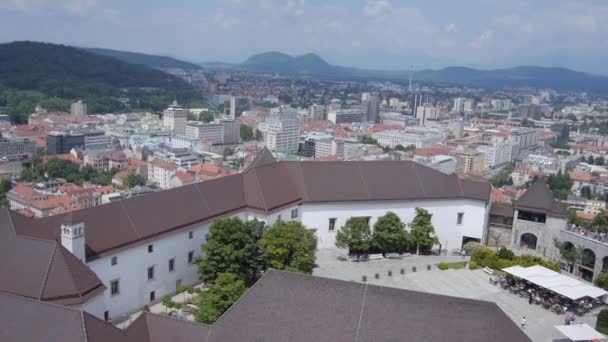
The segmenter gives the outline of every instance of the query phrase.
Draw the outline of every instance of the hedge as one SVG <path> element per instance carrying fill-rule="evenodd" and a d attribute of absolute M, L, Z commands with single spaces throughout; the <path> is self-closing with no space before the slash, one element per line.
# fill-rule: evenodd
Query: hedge
<path fill-rule="evenodd" d="M 501 269 L 517 265 L 524 267 L 535 265 L 540 265 L 555 271 L 560 272 L 560 267 L 559 263 L 546 260 L 535 256 L 529 255 L 515 256 L 512 260 L 500 258 L 494 250 L 486 247 L 481 247 L 474 249 L 470 262 L 476 262 L 478 266 L 496 269 Z M 507 254 L 503 250 L 502 255 Z"/>

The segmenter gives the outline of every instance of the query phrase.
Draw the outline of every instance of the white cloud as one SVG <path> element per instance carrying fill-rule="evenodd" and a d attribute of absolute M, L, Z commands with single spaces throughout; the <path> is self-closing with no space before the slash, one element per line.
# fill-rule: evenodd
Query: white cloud
<path fill-rule="evenodd" d="M 388 0 L 368 0 L 364 8 L 364 12 L 366 16 L 373 17 L 379 17 L 384 15 L 390 12 L 393 8 L 391 4 Z"/>
<path fill-rule="evenodd" d="M 455 23 L 450 23 L 446 25 L 444 29 L 446 33 L 454 33 L 458 32 L 458 28 Z"/>
<path fill-rule="evenodd" d="M 2 8 L 14 10 L 28 14 L 48 13 L 55 14 L 66 14 L 80 16 L 87 15 L 98 9 L 99 5 L 98 0 L 4 0 L 4 4 L 0 4 L 0 8 Z"/>
<path fill-rule="evenodd" d="M 486 47 L 492 42 L 494 34 L 493 30 L 485 30 L 474 40 L 468 44 L 473 48 L 480 49 Z"/>
<path fill-rule="evenodd" d="M 239 19 L 231 17 L 227 17 L 223 12 L 217 12 L 213 17 L 212 22 L 217 26 L 220 28 L 224 29 L 228 29 L 236 26 L 239 25 L 240 21 Z"/>

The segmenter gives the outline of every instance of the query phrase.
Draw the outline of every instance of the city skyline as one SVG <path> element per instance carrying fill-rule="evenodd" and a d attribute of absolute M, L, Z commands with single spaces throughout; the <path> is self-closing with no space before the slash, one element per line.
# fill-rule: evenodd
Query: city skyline
<path fill-rule="evenodd" d="M 241 62 L 253 54 L 273 50 L 296 55 L 312 52 L 318 54 L 332 64 L 367 68 L 406 69 L 412 64 L 417 69 L 462 65 L 483 68 L 492 68 L 528 64 L 544 66 L 560 66 L 600 74 L 608 74 L 608 68 L 601 62 L 608 49 L 608 40 L 604 39 L 608 26 L 601 18 L 608 12 L 608 5 L 599 1 L 534 1 L 520 0 L 507 3 L 493 0 L 474 0 L 463 3 L 447 3 L 415 1 L 377 0 L 327 3 L 315 0 L 259 1 L 217 0 L 200 3 L 185 0 L 171 6 L 158 1 L 148 2 L 146 7 L 112 0 L 11 0 L 0 4 L 0 20 L 13 29 L 0 32 L 0 41 L 37 40 L 87 47 L 98 47 L 171 56 L 194 62 L 220 61 L 225 62 Z"/>

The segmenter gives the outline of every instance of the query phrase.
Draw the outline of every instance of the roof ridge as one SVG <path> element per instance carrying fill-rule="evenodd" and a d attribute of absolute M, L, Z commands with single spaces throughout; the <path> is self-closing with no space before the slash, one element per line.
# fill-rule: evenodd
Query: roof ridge
<path fill-rule="evenodd" d="M 424 196 L 428 195 L 427 194 L 422 181 L 420 177 L 419 171 L 418 164 L 414 163 L 410 163 L 411 166 L 413 167 L 415 175 L 416 175 L 416 179 L 420 189 L 421 189 Z"/>
<path fill-rule="evenodd" d="M 39 297 L 40 298 L 37 299 L 42 300 L 42 296 L 44 292 L 50 271 L 51 266 L 54 259 L 57 247 L 57 243 L 56 241 L 48 263 L 44 278 L 42 284 Z"/>
<path fill-rule="evenodd" d="M 205 208 L 209 211 L 211 211 L 207 203 L 206 204 L 206 200 L 199 188 L 200 187 L 196 186 L 199 182 L 195 182 L 197 183 L 192 184 L 196 190 L 199 195 L 199 196 L 204 207 Z"/>
<path fill-rule="evenodd" d="M 84 342 L 87 342 L 88 340 L 88 338 L 86 326 L 84 315 L 84 313 L 81 309 L 80 316 L 81 314 L 81 319 L 83 328 Z"/>
<path fill-rule="evenodd" d="M 79 312 L 83 310 L 75 308 L 72 307 L 54 303 L 53 302 L 45 301 L 11 293 L 2 291 L 0 291 L 0 295 L 4 295 L 8 296 L 13 297 L 20 300 L 24 300 L 45 305 L 52 306 L 56 308 L 63 309 L 67 311 L 72 311 Z"/>
<path fill-rule="evenodd" d="M 250 171 L 253 172 L 253 176 L 255 177 L 256 183 L 258 187 L 259 192 L 261 196 L 262 201 L 264 206 L 264 210 L 267 211 L 268 211 L 268 206 L 263 192 L 262 189 L 261 182 L 260 184 L 259 178 L 255 169 L 255 168 Z"/>
<path fill-rule="evenodd" d="M 136 235 L 139 235 L 138 229 L 137 228 L 133 222 L 125 207 L 124 206 L 123 201 L 118 201 L 120 204 L 120 206 L 127 217 L 128 220 Z"/>
<path fill-rule="evenodd" d="M 361 324 L 363 317 L 365 304 L 366 300 L 366 297 L 368 286 L 370 284 L 366 283 L 364 289 L 364 291 L 361 305 L 360 314 L 356 329 L 355 342 L 358 342 L 359 338 L 359 335 Z"/>
<path fill-rule="evenodd" d="M 363 176 L 362 167 L 362 163 L 357 163 L 356 165 L 361 182 L 365 188 L 367 197 L 367 200 L 371 199 L 370 188 L 365 180 L 365 177 Z"/>
<path fill-rule="evenodd" d="M 245 295 L 252 291 L 254 287 L 256 287 L 261 280 L 265 277 L 271 272 L 277 271 L 277 270 L 270 268 L 265 272 L 264 272 L 260 278 L 250 287 L 246 289 L 244 293 L 240 296 L 238 300 L 231 305 L 218 319 L 214 322 L 212 326 L 216 326 L 219 321 L 224 317 L 245 297 Z M 287 273 L 293 273 L 291 272 L 284 272 Z"/>
<path fill-rule="evenodd" d="M 58 248 L 59 252 L 61 252 L 63 258 L 66 265 L 65 265 L 70 276 L 71 282 L 79 296 L 82 297 L 83 293 L 82 294 L 78 285 L 77 287 L 76 281 L 75 283 L 76 278 L 72 272 L 71 268 L 68 264 L 67 257 L 63 254 L 66 252 L 71 254 L 71 252 L 64 248 Z"/>

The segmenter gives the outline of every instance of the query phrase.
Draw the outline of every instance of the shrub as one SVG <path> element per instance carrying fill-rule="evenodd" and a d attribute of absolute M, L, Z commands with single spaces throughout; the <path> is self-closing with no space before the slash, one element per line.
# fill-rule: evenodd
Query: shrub
<path fill-rule="evenodd" d="M 474 270 L 478 268 L 477 262 L 473 261 L 472 260 L 469 264 L 469 268 L 470 270 Z"/>
<path fill-rule="evenodd" d="M 594 283 L 597 286 L 604 289 L 608 289 L 608 272 L 603 272 L 599 274 Z"/>
<path fill-rule="evenodd" d="M 514 256 L 515 258 L 514 252 L 509 249 L 503 247 L 501 248 L 500 248 L 496 254 L 501 259 L 513 260 Z"/>
<path fill-rule="evenodd" d="M 502 269 L 513 266 L 514 264 L 512 260 L 506 259 L 501 259 L 503 258 L 499 259 L 494 263 L 494 267 L 492 268 L 498 269 Z"/>
<path fill-rule="evenodd" d="M 596 327 L 595 327 L 597 331 L 604 334 L 608 334 L 608 310 L 604 309 L 599 312 L 598 317 L 597 315 Z"/>
<path fill-rule="evenodd" d="M 471 261 L 475 261 L 477 263 L 482 266 L 492 267 L 494 262 L 496 258 L 496 254 L 492 249 L 485 247 L 479 247 L 474 249 L 471 257 Z"/>
<path fill-rule="evenodd" d="M 472 255 L 473 251 L 481 246 L 478 242 L 472 241 L 471 241 L 464 244 L 463 249 L 467 255 Z"/>
<path fill-rule="evenodd" d="M 448 263 L 444 262 L 441 262 L 437 264 L 437 268 L 439 268 L 441 270 L 447 270 L 449 267 Z"/>

